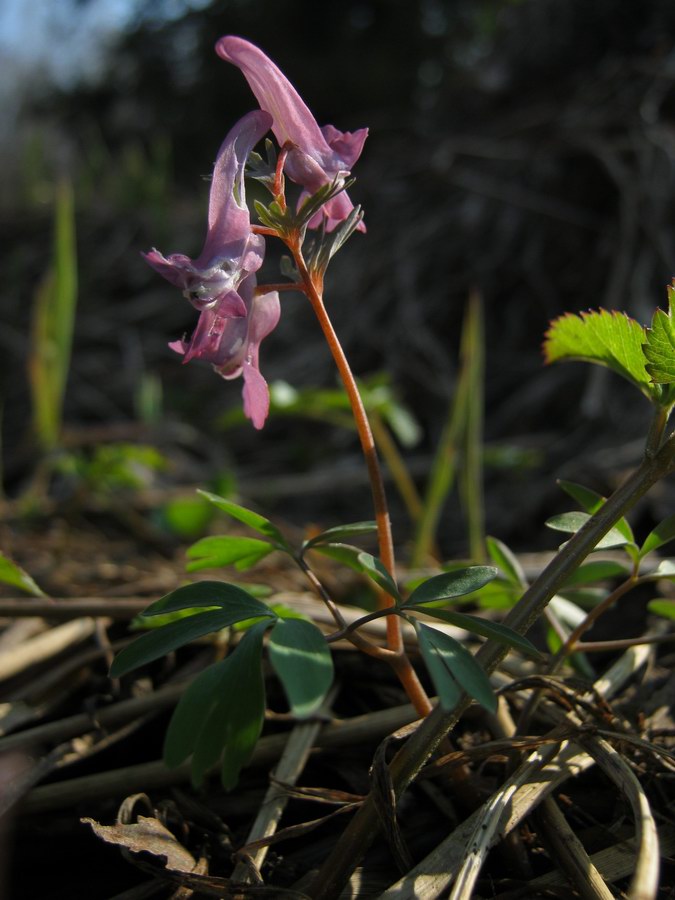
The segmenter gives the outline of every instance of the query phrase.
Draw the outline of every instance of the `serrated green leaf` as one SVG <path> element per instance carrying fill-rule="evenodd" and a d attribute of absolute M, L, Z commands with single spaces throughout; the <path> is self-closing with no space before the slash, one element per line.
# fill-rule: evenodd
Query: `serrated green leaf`
<path fill-rule="evenodd" d="M 249 568 L 276 549 L 271 542 L 253 538 L 234 536 L 210 536 L 201 539 L 186 550 L 187 557 L 193 561 L 187 564 L 186 568 L 188 572 L 209 568 L 219 568 L 233 564 L 237 570 L 242 571 Z"/>
<path fill-rule="evenodd" d="M 593 561 L 582 564 L 565 582 L 565 588 L 580 585 L 585 585 L 618 577 L 625 577 L 630 574 L 630 570 L 625 564 L 610 560 L 601 560 L 599 561 Z"/>
<path fill-rule="evenodd" d="M 484 619 L 476 616 L 460 613 L 454 611 L 423 607 L 406 607 L 407 611 L 415 610 L 465 630 L 495 641 L 499 643 L 519 650 L 527 655 L 540 660 L 542 656 L 530 641 L 507 626 Z"/>
<path fill-rule="evenodd" d="M 655 600 L 649 601 L 647 605 L 648 610 L 653 613 L 668 619 L 675 620 L 675 600 L 656 599 Z"/>
<path fill-rule="evenodd" d="M 675 514 L 668 517 L 657 525 L 650 533 L 645 540 L 640 550 L 640 556 L 641 558 L 665 545 L 675 538 Z"/>
<path fill-rule="evenodd" d="M 502 573 L 506 580 L 515 585 L 522 588 L 527 586 L 527 580 L 523 569 L 514 553 L 502 542 L 496 538 L 491 536 L 486 536 L 486 546 L 489 557 Z"/>
<path fill-rule="evenodd" d="M 585 512 L 592 515 L 601 507 L 605 504 L 606 498 L 592 489 L 583 486 L 577 483 L 559 479 L 558 484 L 565 492 L 579 503 Z M 633 531 L 627 519 L 623 517 L 617 521 L 613 527 L 617 529 L 629 542 L 635 543 Z"/>
<path fill-rule="evenodd" d="M 425 581 L 415 589 L 404 603 L 405 607 L 412 605 L 419 605 L 440 600 L 447 600 L 475 592 L 491 581 L 498 575 L 498 571 L 495 567 L 487 566 L 472 566 L 440 574 Z"/>
<path fill-rule="evenodd" d="M 35 597 L 45 597 L 47 596 L 36 583 L 31 576 L 15 563 L 3 554 L 0 554 L 0 582 L 16 587 L 25 592 Z"/>
<path fill-rule="evenodd" d="M 644 357 L 647 361 L 646 370 L 651 379 L 658 384 L 675 384 L 675 321 L 672 316 L 675 306 L 675 282 L 668 289 L 668 313 L 658 308 L 652 318 L 651 327 L 646 330 L 646 340 L 643 346 Z"/>
<path fill-rule="evenodd" d="M 241 619 L 262 615 L 271 615 L 269 608 L 249 594 L 246 590 L 236 585 L 218 581 L 201 581 L 178 588 L 151 604 L 141 615 L 146 616 L 153 616 L 193 607 L 220 607 L 237 616 Z"/>
<path fill-rule="evenodd" d="M 271 631 L 268 648 L 270 662 L 283 687 L 293 714 L 298 718 L 305 718 L 313 714 L 320 707 L 333 681 L 333 665 L 330 650 L 322 633 L 314 624 L 305 620 L 292 618 L 279 620 Z"/>
<path fill-rule="evenodd" d="M 552 517 L 545 522 L 545 525 L 553 530 L 574 534 L 580 530 L 592 516 L 584 512 L 573 511 Z M 610 529 L 599 541 L 595 546 L 594 550 L 616 548 L 625 546 L 626 544 L 630 543 L 622 533 L 615 527 Z"/>
<path fill-rule="evenodd" d="M 119 677 L 139 667 L 151 662 L 196 639 L 210 633 L 216 632 L 240 620 L 241 616 L 224 609 L 218 609 L 207 611 L 185 618 L 149 632 L 139 637 L 117 655 L 110 668 L 110 677 Z"/>
<path fill-rule="evenodd" d="M 227 499 L 203 490 L 197 491 L 218 508 L 237 520 L 242 522 L 272 541 L 282 549 L 289 550 L 288 544 L 282 533 L 270 520 Z"/>
<path fill-rule="evenodd" d="M 208 772 L 222 757 L 221 780 L 226 790 L 235 786 L 241 769 L 250 758 L 261 731 L 264 719 L 265 700 L 264 683 L 261 670 L 262 644 L 264 634 L 269 622 L 254 625 L 244 636 L 237 646 L 222 663 L 220 678 L 216 686 L 219 694 L 215 703 L 209 706 L 204 723 L 194 744 L 191 766 L 192 780 L 199 786 Z"/>
<path fill-rule="evenodd" d="M 367 534 L 371 534 L 377 531 L 377 524 L 373 521 L 364 521 L 340 526 L 332 527 L 304 542 L 303 547 L 303 552 L 319 544 L 330 543 L 339 543 L 343 542 L 347 539 Z"/>
<path fill-rule="evenodd" d="M 554 320 L 546 334 L 543 348 L 547 363 L 565 360 L 574 360 L 600 364 L 608 367 L 633 383 L 650 399 L 658 399 L 659 391 L 655 387 L 645 367 L 645 355 L 642 348 L 645 338 L 645 329 L 635 320 L 620 312 L 601 309 L 577 314 L 568 313 Z"/>
<path fill-rule="evenodd" d="M 497 700 L 487 675 L 475 658 L 460 643 L 441 631 L 417 622 L 416 627 L 421 650 L 426 664 L 438 693 L 441 704 L 445 709 L 452 709 L 460 696 L 457 684 L 488 710 L 494 712 L 497 705 Z"/>

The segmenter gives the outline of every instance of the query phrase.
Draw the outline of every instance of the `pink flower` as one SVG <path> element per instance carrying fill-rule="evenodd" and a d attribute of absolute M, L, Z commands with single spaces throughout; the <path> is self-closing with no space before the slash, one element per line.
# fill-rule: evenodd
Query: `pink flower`
<path fill-rule="evenodd" d="M 184 355 L 184 363 L 196 358 L 208 361 L 225 379 L 244 375 L 244 411 L 257 429 L 262 427 L 269 410 L 269 394 L 266 382 L 259 371 L 259 349 L 261 341 L 277 326 L 280 313 L 279 298 L 276 292 L 255 296 L 256 272 L 262 264 L 265 250 L 264 237 L 253 233 L 245 197 L 244 172 L 247 159 L 253 147 L 271 127 L 271 118 L 265 111 L 255 111 L 244 116 L 230 131 L 220 148 L 215 164 L 209 202 L 207 235 L 202 252 L 195 261 L 182 254 L 163 255 L 155 249 L 143 255 L 150 265 L 170 282 L 181 289 L 186 297 L 200 312 L 198 324 L 190 340 L 173 342 L 171 348 Z"/>
<path fill-rule="evenodd" d="M 301 201 L 335 179 L 345 180 L 361 154 L 369 129 L 364 128 L 352 133 L 339 131 L 331 125 L 320 128 L 311 112 L 292 85 L 279 69 L 258 47 L 239 37 L 225 36 L 216 43 L 216 53 L 241 69 L 261 108 L 272 116 L 272 129 L 280 145 L 292 146 L 286 161 L 286 170 L 289 177 L 305 189 Z M 353 205 L 344 191 L 325 204 L 309 223 L 311 227 L 317 227 L 323 218 L 329 232 L 350 215 Z M 358 229 L 366 230 L 361 222 Z"/>
<path fill-rule="evenodd" d="M 243 375 L 243 396 L 244 412 L 258 430 L 262 428 L 269 412 L 269 391 L 265 380 L 259 370 L 259 349 L 261 341 L 277 326 L 280 316 L 280 305 L 278 292 L 272 292 L 262 295 L 255 295 L 255 275 L 250 275 L 239 285 L 239 293 L 244 302 L 246 315 L 235 317 L 222 316 L 209 307 L 202 311 L 195 331 L 189 341 L 183 340 L 171 343 L 170 348 L 183 355 L 185 364 L 195 358 L 209 361 L 218 373 L 228 380 Z"/>

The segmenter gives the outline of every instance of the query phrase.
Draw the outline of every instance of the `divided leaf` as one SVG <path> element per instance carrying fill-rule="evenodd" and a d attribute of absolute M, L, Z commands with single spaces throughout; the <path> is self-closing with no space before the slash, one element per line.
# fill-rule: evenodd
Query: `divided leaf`
<path fill-rule="evenodd" d="M 554 530 L 566 533 L 574 534 L 580 530 L 591 517 L 587 512 L 573 511 L 552 517 L 545 522 L 546 526 Z M 616 527 L 612 527 L 595 545 L 595 550 L 623 547 L 632 542 Z"/>
<path fill-rule="evenodd" d="M 293 618 L 278 620 L 271 632 L 268 649 L 270 662 L 283 687 L 293 714 L 298 718 L 305 718 L 313 714 L 320 707 L 333 681 L 333 663 L 329 647 L 321 631 L 309 621 Z"/>
<path fill-rule="evenodd" d="M 348 539 L 362 535 L 373 533 L 377 531 L 377 524 L 373 521 L 364 521 L 330 528 L 311 538 L 304 542 L 303 547 L 303 552 L 320 544 L 335 542 L 343 542 Z"/>
<path fill-rule="evenodd" d="M 486 536 L 486 547 L 491 560 L 498 567 L 505 579 L 513 585 L 522 588 L 527 587 L 527 580 L 523 568 L 515 555 L 508 546 L 498 539 L 492 536 Z"/>
<path fill-rule="evenodd" d="M 658 549 L 667 543 L 675 539 L 675 515 L 671 515 L 657 525 L 650 533 L 645 540 L 640 550 L 640 556 L 641 558 L 653 551 Z"/>
<path fill-rule="evenodd" d="M 557 483 L 565 492 L 579 503 L 585 512 L 592 515 L 606 502 L 606 498 L 597 492 L 580 484 L 560 479 Z M 615 523 L 614 527 L 631 543 L 635 543 L 634 535 L 631 526 L 624 516 Z"/>
<path fill-rule="evenodd" d="M 269 542 L 254 538 L 234 536 L 209 536 L 198 541 L 187 549 L 186 556 L 193 561 L 187 564 L 186 568 L 188 572 L 209 568 L 219 568 L 233 564 L 237 570 L 242 571 L 252 566 L 275 549 L 274 545 Z"/>
<path fill-rule="evenodd" d="M 45 594 L 28 573 L 27 573 L 15 563 L 3 554 L 0 553 L 0 582 L 16 587 L 25 592 L 30 594 L 35 597 L 40 597 L 45 598 Z"/>
<path fill-rule="evenodd" d="M 407 607 L 411 605 L 417 605 L 439 601 L 443 601 L 473 593 L 494 579 L 498 574 L 496 567 L 480 565 L 458 569 L 435 576 L 425 581 L 414 589 L 403 605 Z"/>
<path fill-rule="evenodd" d="M 633 383 L 650 399 L 657 401 L 661 393 L 653 383 L 646 368 L 643 347 L 645 340 L 645 330 L 642 325 L 622 312 L 601 310 L 575 314 L 568 313 L 554 320 L 546 334 L 543 348 L 546 362 L 550 363 L 562 360 L 574 360 L 590 362 L 607 366 Z"/>
<path fill-rule="evenodd" d="M 423 607 L 414 607 L 408 611 L 417 611 L 450 624 L 490 639 L 502 644 L 518 650 L 535 659 L 541 659 L 541 655 L 534 645 L 526 638 L 505 625 L 493 622 L 480 617 L 448 610 Z"/>
<path fill-rule="evenodd" d="M 366 575 L 370 578 L 398 602 L 400 603 L 401 599 L 398 588 L 393 579 L 384 566 L 380 559 L 351 545 L 340 543 L 316 544 L 313 549 L 348 566 L 356 571 Z"/>
<path fill-rule="evenodd" d="M 188 608 L 210 606 L 207 610 L 170 623 L 142 635 L 119 653 L 111 665 L 110 671 L 111 677 L 119 677 L 141 666 L 153 661 L 198 638 L 245 620 L 259 617 L 276 618 L 275 614 L 266 606 L 248 595 L 245 591 L 232 585 L 204 582 L 178 589 L 155 603 L 143 615 L 158 615 Z"/>
<path fill-rule="evenodd" d="M 420 622 L 415 622 L 421 651 L 443 708 L 449 710 L 455 706 L 461 695 L 461 687 L 488 710 L 494 712 L 498 703 L 487 675 L 475 658 L 458 642 L 444 633 Z"/>
<path fill-rule="evenodd" d="M 280 530 L 268 519 L 231 501 L 210 492 L 198 490 L 199 494 L 203 496 L 218 508 L 237 520 L 242 522 L 269 539 L 277 545 L 279 549 L 290 550 L 287 542 Z"/>
<path fill-rule="evenodd" d="M 263 635 L 270 623 L 264 622 L 252 627 L 225 660 L 210 667 L 198 676 L 183 695 L 173 715 L 165 740 L 164 759 L 168 766 L 178 765 L 192 753 L 191 772 L 193 783 L 198 786 L 202 784 L 207 773 L 222 757 L 221 780 L 226 790 L 235 786 L 241 769 L 250 758 L 261 731 L 264 719 L 265 697 L 261 663 Z"/>

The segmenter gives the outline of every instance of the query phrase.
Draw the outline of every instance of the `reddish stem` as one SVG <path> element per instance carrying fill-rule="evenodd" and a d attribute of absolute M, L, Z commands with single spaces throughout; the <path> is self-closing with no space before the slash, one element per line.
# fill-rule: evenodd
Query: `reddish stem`
<path fill-rule="evenodd" d="M 395 559 L 389 514 L 383 480 L 372 432 L 357 384 L 338 338 L 323 303 L 323 283 L 321 274 L 310 272 L 303 257 L 298 236 L 288 236 L 286 243 L 292 253 L 307 296 L 311 303 L 331 352 L 350 402 L 365 459 L 371 486 L 377 529 L 380 557 L 387 570 L 395 578 Z M 420 715 L 427 715 L 433 708 L 404 650 L 399 619 L 393 614 L 387 618 L 387 660 L 396 673 L 411 701 Z M 396 601 L 385 592 L 378 591 L 378 604 L 381 610 L 394 606 Z"/>

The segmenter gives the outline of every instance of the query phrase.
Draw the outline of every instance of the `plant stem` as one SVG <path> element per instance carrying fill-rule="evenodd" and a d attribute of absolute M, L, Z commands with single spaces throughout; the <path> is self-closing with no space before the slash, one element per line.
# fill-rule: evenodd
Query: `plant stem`
<path fill-rule="evenodd" d="M 305 288 L 305 292 L 311 304 L 327 342 L 349 399 L 366 464 L 371 486 L 377 529 L 380 558 L 388 571 L 395 579 L 395 559 L 391 526 L 383 480 L 373 435 L 357 384 L 348 361 L 323 303 L 323 279 L 320 273 L 310 272 L 303 256 L 299 235 L 291 235 L 286 240 Z M 387 619 L 387 645 L 390 652 L 387 659 L 420 716 L 428 715 L 433 708 L 404 649 L 399 617 L 391 614 Z M 378 593 L 378 605 L 382 610 L 396 605 L 394 599 L 382 591 Z"/>
<path fill-rule="evenodd" d="M 660 479 L 672 471 L 675 465 L 675 435 L 671 434 L 654 455 L 646 457 L 638 468 L 570 540 L 545 569 L 507 616 L 505 624 L 523 635 L 542 613 L 551 598 L 613 525 Z M 379 830 L 379 818 L 372 793 L 366 800 L 324 863 L 310 891 L 313 900 L 333 900 L 338 896 Z M 390 764 L 391 783 L 397 797 L 401 795 L 471 702 L 466 694 L 451 712 L 437 707 L 422 722 Z M 492 671 L 506 654 L 508 649 L 489 640 L 477 653 L 477 657 L 487 672 Z"/>

